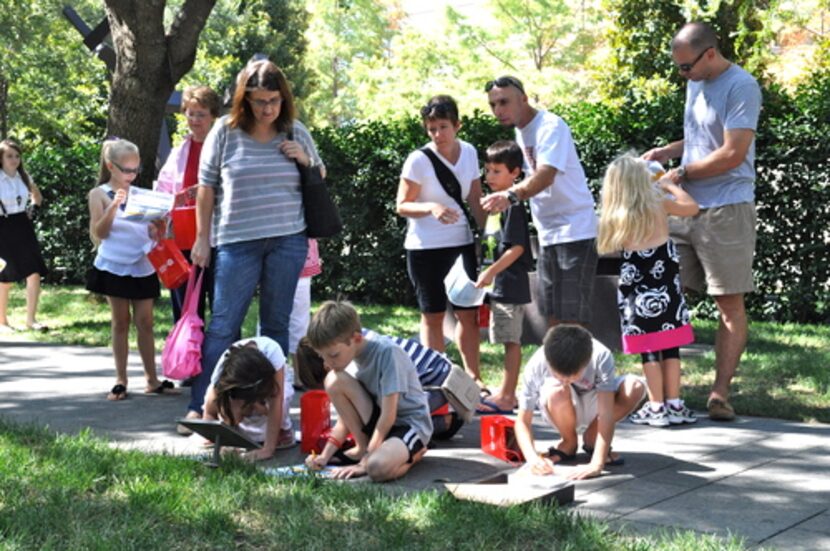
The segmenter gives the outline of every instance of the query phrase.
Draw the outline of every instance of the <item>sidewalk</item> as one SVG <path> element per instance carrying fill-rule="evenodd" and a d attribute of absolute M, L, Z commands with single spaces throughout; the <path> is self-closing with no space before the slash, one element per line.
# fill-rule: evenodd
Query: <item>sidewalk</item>
<path fill-rule="evenodd" d="M 702 533 L 731 534 L 744 538 L 747 544 L 786 549 L 830 549 L 830 425 L 794 423 L 772 419 L 746 417 L 731 423 L 714 423 L 703 417 L 695 426 L 660 429 L 619 424 L 613 447 L 626 458 L 625 466 L 612 468 L 609 475 L 576 484 L 575 512 L 604 520 L 614 527 L 641 534 L 666 529 L 696 530 Z M 0 416 L 20 422 L 48 425 L 55 431 L 73 433 L 87 427 L 121 447 L 180 454 L 196 452 L 190 440 L 176 435 L 174 420 L 185 413 L 189 390 L 185 389 L 182 396 L 145 396 L 140 362 L 136 354 L 130 356 L 130 398 L 121 402 L 108 402 L 104 397 L 113 383 L 114 370 L 109 349 L 66 346 L 0 340 Z M 385 486 L 394 492 L 433 488 L 443 490 L 443 482 L 465 482 L 492 474 L 509 466 L 479 451 L 477 421 L 447 443 L 442 443 L 402 480 Z M 540 446 L 554 444 L 557 434 L 540 423 L 537 428 Z M 302 461 L 298 447 L 280 454 L 274 463 L 291 464 Z M 292 408 L 296 428 L 299 411 Z"/>

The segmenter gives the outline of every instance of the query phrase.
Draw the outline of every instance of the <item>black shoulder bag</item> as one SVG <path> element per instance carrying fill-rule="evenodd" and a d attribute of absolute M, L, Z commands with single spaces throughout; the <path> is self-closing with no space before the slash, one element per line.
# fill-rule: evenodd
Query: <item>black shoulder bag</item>
<path fill-rule="evenodd" d="M 461 196 L 461 186 L 455 175 L 438 157 L 430 148 L 424 147 L 419 150 L 425 154 L 432 164 L 436 176 L 445 192 L 458 204 L 465 216 L 473 236 L 477 259 L 479 266 L 481 263 L 481 232 L 466 203 Z"/>
<path fill-rule="evenodd" d="M 306 166 L 296 162 L 300 176 L 304 215 L 306 223 L 306 233 L 308 238 L 323 238 L 332 237 L 342 231 L 343 225 L 338 209 L 331 196 L 328 188 L 322 176 L 319 166 Z M 286 139 L 293 140 L 293 130 L 288 130 Z"/>

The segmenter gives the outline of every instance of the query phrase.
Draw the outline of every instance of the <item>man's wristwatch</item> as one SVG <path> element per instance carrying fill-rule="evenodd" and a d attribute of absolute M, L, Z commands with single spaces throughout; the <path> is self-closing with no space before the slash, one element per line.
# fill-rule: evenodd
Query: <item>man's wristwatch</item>
<path fill-rule="evenodd" d="M 507 198 L 512 206 L 518 205 L 521 202 L 518 196 L 515 191 L 511 190 L 507 190 Z"/>
<path fill-rule="evenodd" d="M 684 182 L 688 181 L 686 166 L 685 165 L 681 165 L 677 170 L 677 174 L 679 178 L 682 182 Z"/>

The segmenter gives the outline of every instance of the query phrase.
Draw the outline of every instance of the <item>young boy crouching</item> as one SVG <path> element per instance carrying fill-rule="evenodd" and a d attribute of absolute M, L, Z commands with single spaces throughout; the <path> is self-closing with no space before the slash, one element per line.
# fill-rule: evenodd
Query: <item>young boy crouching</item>
<path fill-rule="evenodd" d="M 621 465 L 623 459 L 610 451 L 615 424 L 634 410 L 645 399 L 646 386 L 638 377 L 629 375 L 616 376 L 613 354 L 581 326 L 563 324 L 550 329 L 543 340 L 543 345 L 526 364 L 523 375 L 523 389 L 519 397 L 519 409 L 515 427 L 516 438 L 523 454 L 536 474 L 552 474 L 555 462 L 573 462 L 578 450 L 578 433 L 583 434 L 583 448 L 591 457 L 590 463 L 570 473 L 568 478 L 581 479 L 599 476 L 605 465 Z M 559 432 L 561 440 L 544 455 L 537 454 L 531 428 L 534 409 L 538 407 L 546 420 Z"/>
<path fill-rule="evenodd" d="M 338 414 L 338 420 L 321 455 L 310 455 L 305 462 L 312 468 L 323 468 L 339 449 L 350 432 L 357 445 L 343 454 L 356 464 L 335 469 L 335 478 L 349 478 L 367 475 L 374 481 L 386 481 L 401 477 L 424 455 L 433 430 L 426 394 L 421 387 L 414 364 L 403 350 L 386 337 L 362 335 L 360 318 L 352 305 L 344 301 L 326 301 L 312 318 L 307 335 L 311 345 L 322 358 L 326 369 L 325 389 Z M 344 371 L 353 360 L 357 368 L 356 377 L 350 375 Z"/>

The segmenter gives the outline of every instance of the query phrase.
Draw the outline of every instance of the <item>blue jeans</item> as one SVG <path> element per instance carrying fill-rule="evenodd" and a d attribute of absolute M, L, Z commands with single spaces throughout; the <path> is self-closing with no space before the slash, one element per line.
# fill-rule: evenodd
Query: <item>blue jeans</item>
<path fill-rule="evenodd" d="M 212 305 L 212 316 L 206 332 L 202 350 L 202 372 L 191 388 L 191 400 L 187 409 L 201 413 L 206 391 L 216 364 L 222 354 L 230 347 L 239 333 L 258 284 L 260 288 L 260 304 L 259 313 L 262 335 L 274 339 L 284 351 L 288 350 L 289 321 L 298 279 L 307 255 L 308 242 L 304 232 L 292 235 L 221 245 L 216 250 L 214 273 L 214 301 Z"/>

